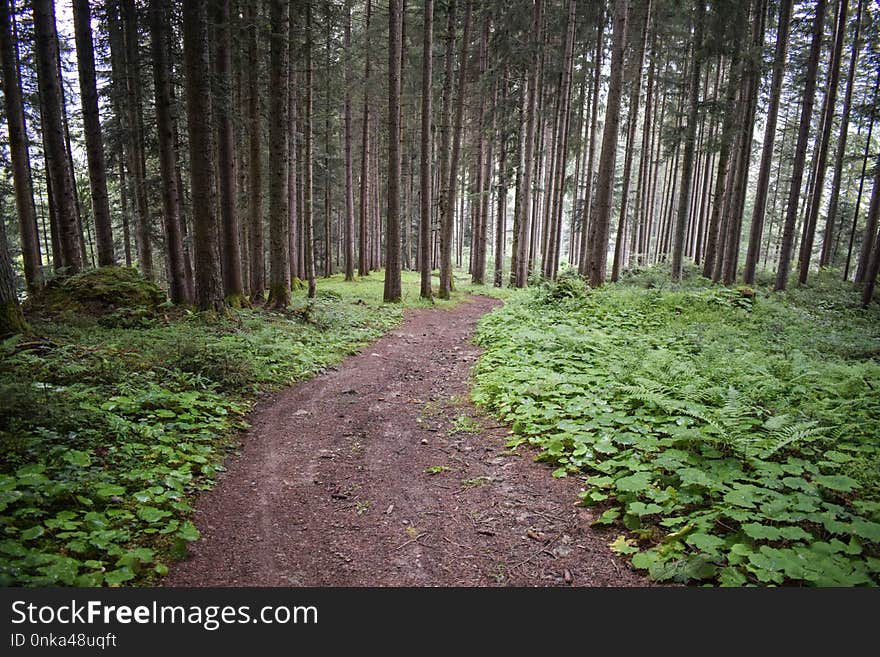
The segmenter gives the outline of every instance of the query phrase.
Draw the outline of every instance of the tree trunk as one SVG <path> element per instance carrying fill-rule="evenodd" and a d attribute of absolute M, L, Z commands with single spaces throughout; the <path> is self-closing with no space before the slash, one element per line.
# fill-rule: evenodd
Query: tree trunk
<path fill-rule="evenodd" d="M 225 307 L 221 274 L 219 264 L 219 247 L 217 233 L 217 202 L 213 164 L 215 160 L 211 118 L 210 54 L 208 40 L 208 0 L 188 0 L 183 7 L 184 60 L 186 75 L 186 103 L 188 119 L 187 123 L 190 147 L 190 183 L 192 198 L 196 305 L 202 310 L 224 311 Z"/>
<path fill-rule="evenodd" d="M 248 91 L 247 112 L 248 147 L 248 239 L 250 263 L 250 298 L 252 303 L 263 303 L 265 299 L 265 275 L 263 221 L 263 201 L 262 136 L 262 114 L 260 105 L 259 46 L 259 31 L 258 24 L 260 17 L 257 3 L 245 2 L 247 26 Z"/>
<path fill-rule="evenodd" d="M 642 141 L 641 145 L 639 169 L 637 176 L 637 187 L 633 215 L 634 229 L 632 237 L 632 247 L 629 261 L 631 265 L 641 266 L 645 252 L 642 246 L 648 226 L 647 217 L 641 218 L 648 205 L 648 191 L 650 187 L 651 154 L 653 145 L 651 140 L 652 132 L 655 75 L 657 54 L 657 30 L 653 30 L 650 50 L 651 54 L 651 62 L 648 72 L 645 99 L 645 109 L 642 126 Z"/>
<path fill-rule="evenodd" d="M 616 282 L 619 277 L 625 254 L 627 215 L 632 162 L 639 106 L 641 83 L 651 10 L 651 2 L 648 0 L 643 6 L 644 16 L 641 28 L 638 51 L 631 62 L 630 84 L 632 85 L 628 110 L 627 145 L 624 156 L 623 180 L 614 254 L 612 265 L 611 281 Z M 696 107 L 697 100 L 693 99 Z"/>
<path fill-rule="evenodd" d="M 290 302 L 290 273 L 288 197 L 289 135 L 288 91 L 289 75 L 289 25 L 288 4 L 282 0 L 270 0 L 270 30 L 269 97 L 269 230 L 270 234 L 269 289 L 269 305 L 275 308 L 286 308 Z"/>
<path fill-rule="evenodd" d="M 517 144 L 516 144 L 514 165 L 515 169 L 513 225 L 512 229 L 510 270 L 508 282 L 508 287 L 514 287 L 516 283 L 516 278 L 519 267 L 518 262 L 519 247 L 520 219 L 522 213 L 520 207 L 522 200 L 523 171 L 525 167 L 523 157 L 526 128 L 525 114 L 526 84 L 519 84 L 520 90 L 517 104 L 518 127 L 516 131 Z"/>
<path fill-rule="evenodd" d="M 154 272 L 151 223 L 146 188 L 146 182 L 141 83 L 139 73 L 139 50 L 137 20 L 137 8 L 134 0 L 121 0 L 124 43 L 124 62 L 127 98 L 126 107 L 127 113 L 129 169 L 134 191 L 134 205 L 138 220 L 138 236 L 139 260 L 143 275 L 149 280 L 154 280 Z"/>
<path fill-rule="evenodd" d="M 73 13 L 83 119 L 93 215 L 96 231 L 98 262 L 99 266 L 110 266 L 115 264 L 114 248 L 107 190 L 106 171 L 101 128 L 98 110 L 98 101 L 89 1 L 85 0 L 73 0 Z"/>
<path fill-rule="evenodd" d="M 301 259 L 302 247 L 301 208 L 298 202 L 300 196 L 298 172 L 299 166 L 299 146 L 297 142 L 298 126 L 298 75 L 294 64 L 297 54 L 296 49 L 299 45 L 297 41 L 291 38 L 289 42 L 288 103 L 289 110 L 288 125 L 288 145 L 289 159 L 287 172 L 288 186 L 288 238 L 291 282 L 299 278 L 302 267 Z M 296 9 L 292 8 L 290 16 L 292 32 Z M 295 288 L 301 284 L 298 280 Z"/>
<path fill-rule="evenodd" d="M 401 0 L 389 0 L 389 69 L 388 73 L 389 93 L 388 118 L 389 131 L 388 136 L 388 158 L 386 248 L 386 262 L 383 301 L 388 302 L 400 302 L 402 298 L 401 285 L 400 240 L 400 189 L 401 167 L 400 140 L 401 54 L 402 43 L 401 20 Z"/>
<path fill-rule="evenodd" d="M 477 155 L 475 164 L 479 168 L 476 178 L 477 196 L 473 197 L 474 209 L 472 215 L 475 219 L 472 228 L 472 284 L 484 285 L 485 280 L 485 270 L 487 237 L 486 233 L 487 225 L 488 197 L 487 190 L 490 186 L 491 168 L 491 155 L 485 134 L 486 130 L 486 119 L 485 94 L 481 92 L 477 120 L 475 125 L 477 133 Z M 478 62 L 479 70 L 478 85 L 484 81 L 488 64 L 488 45 L 490 25 L 490 14 L 486 10 L 483 15 Z"/>
<path fill-rule="evenodd" d="M 593 174 L 595 154 L 595 146 L 598 128 L 598 105 L 601 77 L 605 15 L 602 7 L 599 12 L 600 16 L 597 22 L 596 53 L 594 58 L 593 73 L 592 103 L 590 113 L 589 149 L 586 168 L 584 176 L 587 182 L 584 203 L 580 249 L 578 268 L 580 276 L 587 276 L 589 260 L 589 228 L 591 223 L 593 194 Z"/>
<path fill-rule="evenodd" d="M 432 187 L 432 103 L 433 77 L 433 19 L 434 5 L 433 0 L 424 0 L 424 25 L 423 48 L 421 125 L 420 156 L 420 211 L 419 244 L 420 297 L 424 299 L 433 299 L 432 284 L 432 272 L 430 252 L 431 237 Z"/>
<path fill-rule="evenodd" d="M 756 186 L 754 205 L 749 242 L 743 277 L 744 283 L 748 285 L 753 284 L 759 255 L 763 230 L 768 189 L 780 98 L 789 33 L 793 0 L 781 0 L 780 5 L 773 68 L 773 74 L 767 111 L 761 162 Z"/>
<path fill-rule="evenodd" d="M 313 47 L 312 30 L 312 4 L 307 2 L 305 10 L 306 23 L 305 66 L 305 87 L 304 122 L 303 179 L 304 190 L 303 197 L 303 231 L 305 272 L 308 283 L 308 298 L 312 299 L 316 297 L 316 283 L 314 241 L 313 202 L 313 131 L 312 127 L 313 111 L 313 101 L 312 97 L 313 87 L 312 52 Z"/>
<path fill-rule="evenodd" d="M 523 170 L 520 191 L 520 197 L 517 202 L 518 214 L 516 221 L 519 228 L 515 239 L 517 244 L 515 282 L 515 287 L 524 288 L 528 282 L 529 258 L 529 247 L 531 230 L 532 182 L 534 168 L 538 98 L 541 92 L 538 81 L 541 57 L 540 50 L 542 43 L 543 9 L 543 0 L 535 0 L 531 27 L 533 62 L 528 74 L 526 99 L 525 144 L 523 150 L 522 166 Z"/>
<path fill-rule="evenodd" d="M 15 279 L 8 248 L 5 222 L 0 220 L 0 339 L 13 334 L 28 333 L 30 329 L 23 315 L 19 302 L 15 283 Z M 4 77 L 4 81 L 15 79 Z M 6 54 L 4 51 L 4 62 Z"/>
<path fill-rule="evenodd" d="M 754 0 L 751 10 L 752 33 L 749 53 L 756 53 L 744 60 L 743 83 L 741 88 L 740 135 L 738 143 L 737 165 L 732 183 L 732 193 L 730 199 L 730 207 L 722 270 L 722 280 L 725 285 L 731 285 L 736 279 L 741 240 L 742 225 L 749 168 L 751 160 L 751 150 L 760 81 L 760 63 L 759 54 L 763 49 L 767 0 Z"/>
<path fill-rule="evenodd" d="M 171 82 L 167 49 L 167 28 L 168 0 L 150 0 L 150 10 L 155 101 L 157 122 L 159 161 L 162 181 L 163 212 L 167 252 L 171 301 L 176 304 L 192 302 L 186 279 L 180 211 L 176 156 L 171 105 Z"/>
<path fill-rule="evenodd" d="M 126 171 L 126 164 L 129 160 L 128 150 L 132 147 L 127 138 L 129 133 L 127 122 L 127 96 L 124 54 L 124 38 L 118 12 L 118 0 L 105 3 L 105 10 L 110 54 L 111 74 L 110 97 L 119 135 L 116 146 L 118 171 L 117 178 L 118 184 L 121 220 L 123 231 L 123 247 L 126 267 L 131 267 L 133 260 L 132 256 L 129 205 L 130 198 L 129 189 L 130 178 Z"/>
<path fill-rule="evenodd" d="M 212 0 L 215 36 L 213 65 L 215 100 L 214 104 L 217 135 L 217 147 L 221 236 L 221 249 L 223 284 L 227 303 L 234 307 L 240 307 L 244 298 L 239 231 L 235 194 L 235 138 L 233 126 L 231 20 L 230 0 Z"/>
<path fill-rule="evenodd" d="M 545 277 L 555 281 L 562 237 L 562 214 L 565 189 L 566 171 L 571 108 L 571 88 L 576 18 L 576 4 L 574 0 L 569 0 L 567 12 L 566 35 L 563 53 L 563 65 L 561 81 L 561 94 L 559 102 L 558 125 L 556 151 L 554 168 L 555 174 L 552 181 L 553 191 L 552 211 L 548 225 L 549 229 L 547 254 L 548 260 L 544 268 Z"/>
<path fill-rule="evenodd" d="M 793 252 L 798 205 L 800 195 L 815 93 L 818 62 L 821 49 L 826 7 L 826 0 L 817 0 L 809 56 L 807 61 L 801 115 L 794 161 L 792 167 L 792 176 L 789 193 L 776 279 L 774 287 L 775 291 L 786 290 Z"/>
<path fill-rule="evenodd" d="M 702 50 L 703 17 L 704 5 L 703 0 L 696 0 L 693 22 L 694 26 L 694 33 L 691 57 L 691 61 L 688 122 L 684 136 L 684 149 L 682 163 L 682 169 L 677 212 L 674 228 L 674 239 L 671 263 L 672 276 L 674 280 L 680 281 L 682 277 L 685 234 L 693 184 L 694 156 L 696 132 L 698 118 L 701 62 L 703 57 Z"/>
<path fill-rule="evenodd" d="M 345 168 L 345 211 L 344 228 L 345 280 L 350 281 L 354 280 L 354 210 L 353 187 L 352 146 L 352 108 L 351 89 L 353 80 L 351 61 L 351 1 L 347 0 L 345 8 L 344 47 L 346 55 L 345 74 L 344 109 L 344 146 Z"/>
<path fill-rule="evenodd" d="M 868 217 L 868 226 L 871 230 L 865 234 L 865 242 L 870 248 L 866 266 L 861 299 L 862 306 L 867 307 L 872 299 L 880 267 L 880 230 L 878 230 L 878 214 L 880 214 L 880 159 L 879 157 L 875 167 L 875 173 Z"/>
<path fill-rule="evenodd" d="M 806 283 L 809 271 L 825 178 L 827 157 L 829 147 L 839 80 L 840 64 L 846 27 L 849 0 L 839 0 L 837 23 L 823 110 L 818 149 L 818 158 L 812 190 L 812 196 L 806 221 L 804 236 L 800 248 L 798 280 L 801 285 Z"/>
<path fill-rule="evenodd" d="M 330 197 L 331 193 L 331 180 L 329 164 L 329 160 L 331 133 L 330 76 L 325 74 L 324 95 L 324 153 L 329 155 L 323 158 L 324 162 L 323 170 L 324 198 L 323 220 L 324 232 L 324 256 L 323 260 L 324 278 L 332 277 L 332 255 L 333 251 L 332 238 L 332 221 Z M 325 53 L 325 63 L 324 70 L 329 72 L 331 63 L 330 59 L 332 26 L 327 20 L 326 30 Z"/>
<path fill-rule="evenodd" d="M 723 256 L 724 228 L 722 221 L 726 185 L 731 168 L 730 157 L 733 141 L 735 122 L 735 114 L 734 107 L 739 76 L 738 72 L 740 63 L 738 51 L 734 51 L 729 67 L 727 85 L 725 93 L 724 112 L 721 130 L 721 142 L 719 151 L 712 205 L 707 233 L 706 248 L 702 276 L 717 281 L 720 277 L 720 262 Z M 715 276 L 716 267 L 719 271 L 719 275 Z"/>
<path fill-rule="evenodd" d="M 852 96 L 859 53 L 861 46 L 861 29 L 863 6 L 863 0 L 859 0 L 856 15 L 852 48 L 849 66 L 836 153 L 834 163 L 834 170 L 831 190 L 820 258 L 820 267 L 831 265 L 833 260 L 833 249 L 842 175 L 852 104 Z"/>
<path fill-rule="evenodd" d="M 42 262 L 34 201 L 33 184 L 21 87 L 17 46 L 12 30 L 9 0 L 0 0 L 0 60 L 2 64 L 2 77 L 12 173 L 26 285 L 31 293 L 37 291 L 43 284 Z"/>
<path fill-rule="evenodd" d="M 449 160 L 449 180 L 447 184 L 445 209 L 441 219 L 441 242 L 440 282 L 439 297 L 447 300 L 453 288 L 452 273 L 452 244 L 455 213 L 455 204 L 461 142 L 461 137 L 463 126 L 464 100 L 466 90 L 468 54 L 473 0 L 467 0 L 466 5 L 459 63 L 459 72 L 451 148 Z"/>
<path fill-rule="evenodd" d="M 59 234 L 59 240 L 62 262 L 68 273 L 78 273 L 83 267 L 83 262 L 75 203 L 73 174 L 66 148 L 62 112 L 63 99 L 59 66 L 58 45 L 54 22 L 54 12 L 51 0 L 32 0 L 35 34 L 35 52 L 46 151 L 44 155 L 51 185 Z"/>
<path fill-rule="evenodd" d="M 362 121 L 362 138 L 361 161 L 360 190 L 358 269 L 358 276 L 367 276 L 370 271 L 370 257 L 368 241 L 368 228 L 370 217 L 369 209 L 370 199 L 369 157 L 370 101 L 370 95 L 369 91 L 371 64 L 370 39 L 371 0 L 366 0 L 365 13 L 365 25 L 364 32 L 366 41 L 365 52 L 364 91 Z"/>
<path fill-rule="evenodd" d="M 596 287 L 604 283 L 606 273 L 614 176 L 617 146 L 620 108 L 627 34 L 628 0 L 619 0 L 615 4 L 613 20 L 613 35 L 611 69 L 601 152 L 596 190 L 596 217 L 591 220 L 590 233 L 590 256 L 588 269 L 591 286 Z"/>
<path fill-rule="evenodd" d="M 874 113 L 869 113 L 868 119 L 869 123 L 859 180 L 859 186 L 853 216 L 853 220 L 849 238 L 848 251 L 844 271 L 843 280 L 847 280 L 851 264 L 852 254 L 857 226 L 867 167 L 870 155 L 871 141 L 874 124 Z M 864 239 L 854 280 L 857 283 L 862 281 L 867 261 L 867 254 L 871 239 Z M 871 102 L 876 103 L 878 98 L 878 90 L 880 90 L 880 70 L 878 70 Z M 865 235 L 869 238 L 873 231 L 867 229 Z"/>
<path fill-rule="evenodd" d="M 506 241 L 507 197 L 509 179 L 507 167 L 508 148 L 509 140 L 507 123 L 510 115 L 504 111 L 499 117 L 501 124 L 497 134 L 499 151 L 498 162 L 498 180 L 496 196 L 496 218 L 494 246 L 494 265 L 493 286 L 499 288 L 503 286 L 503 271 Z M 506 66 L 502 69 L 501 93 L 501 106 L 506 106 L 509 95 L 509 87 L 507 81 L 508 70 Z"/>

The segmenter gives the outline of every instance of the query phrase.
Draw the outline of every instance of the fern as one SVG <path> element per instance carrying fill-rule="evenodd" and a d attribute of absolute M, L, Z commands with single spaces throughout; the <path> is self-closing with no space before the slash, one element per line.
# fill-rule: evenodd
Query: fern
<path fill-rule="evenodd" d="M 815 421 L 806 421 L 786 425 L 778 429 L 771 431 L 761 443 L 757 455 L 762 458 L 766 459 L 783 449 L 812 439 L 816 439 L 824 436 L 824 429 Z"/>

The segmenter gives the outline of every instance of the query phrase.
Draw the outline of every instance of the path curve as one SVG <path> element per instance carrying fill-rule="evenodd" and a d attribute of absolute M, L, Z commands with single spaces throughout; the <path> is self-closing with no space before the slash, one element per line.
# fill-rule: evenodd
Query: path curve
<path fill-rule="evenodd" d="M 555 480 L 528 450 L 509 451 L 504 444 L 508 431 L 468 403 L 468 378 L 480 350 L 468 341 L 479 318 L 499 302 L 485 297 L 474 297 L 450 310 L 408 310 L 401 326 L 337 367 L 263 400 L 250 416 L 251 428 L 243 435 L 241 453 L 230 458 L 215 488 L 199 496 L 194 519 L 203 537 L 191 545 L 188 558 L 174 565 L 166 583 L 172 586 L 330 586 L 645 585 L 644 581 L 606 547 L 615 536 L 591 529 L 592 511 L 575 505 L 579 482 L 574 478 Z"/>

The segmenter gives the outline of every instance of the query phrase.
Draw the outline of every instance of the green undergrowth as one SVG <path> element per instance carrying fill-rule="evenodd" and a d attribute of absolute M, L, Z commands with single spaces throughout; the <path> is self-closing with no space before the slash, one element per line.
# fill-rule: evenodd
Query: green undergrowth
<path fill-rule="evenodd" d="M 128 585 L 154 582 L 168 571 L 168 563 L 186 553 L 186 543 L 199 537 L 189 517 L 194 494 L 211 486 L 226 454 L 236 448 L 235 432 L 245 426 L 245 414 L 261 393 L 312 376 L 347 356 L 399 323 L 405 306 L 418 306 L 418 276 L 405 273 L 403 305 L 382 305 L 382 272 L 361 280 L 345 284 L 340 277 L 319 280 L 318 298 L 310 301 L 298 290 L 288 311 L 234 310 L 222 319 L 155 304 L 101 304 L 98 314 L 81 313 L 59 290 L 75 287 L 76 300 L 89 298 L 82 279 L 58 283 L 51 292 L 54 307 L 64 307 L 61 315 L 34 310 L 32 318 L 35 335 L 0 342 L 0 585 Z M 126 272 L 114 285 L 137 288 Z M 451 302 L 438 302 L 437 307 L 453 305 L 463 297 L 458 293 Z"/>
<path fill-rule="evenodd" d="M 477 366 L 474 399 L 513 427 L 512 447 L 526 442 L 540 448 L 540 458 L 556 465 L 554 476 L 583 476 L 582 503 L 598 507 L 598 524 L 618 529 L 610 546 L 655 580 L 728 585 L 877 585 L 880 581 L 880 317 L 876 304 L 866 311 L 858 308 L 854 292 L 831 272 L 818 276 L 811 286 L 785 294 L 713 286 L 695 279 L 676 289 L 660 289 L 652 271 L 594 291 L 570 276 L 516 296 L 481 322 L 477 341 L 487 349 Z"/>

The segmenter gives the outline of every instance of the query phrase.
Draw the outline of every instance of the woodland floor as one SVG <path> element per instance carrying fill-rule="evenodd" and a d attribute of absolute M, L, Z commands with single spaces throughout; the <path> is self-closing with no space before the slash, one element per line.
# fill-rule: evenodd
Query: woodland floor
<path fill-rule="evenodd" d="M 253 411 L 240 453 L 232 457 L 214 489 L 201 495 L 194 518 L 203 538 L 191 545 L 188 558 L 172 567 L 167 586 L 440 586 L 537 585 L 630 586 L 648 583 L 606 547 L 613 536 L 589 527 L 595 513 L 577 505 L 578 478 L 553 479 L 546 465 L 535 462 L 528 448 L 506 449 L 507 430 L 468 402 L 470 369 L 481 351 L 469 341 L 478 319 L 499 302 L 483 297 L 473 297 L 449 310 L 407 310 L 402 324 L 377 342 L 322 375 L 267 398 Z"/>

